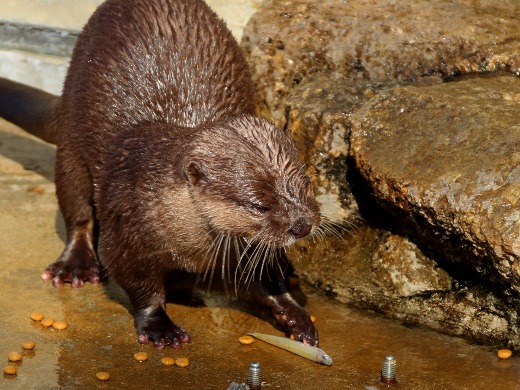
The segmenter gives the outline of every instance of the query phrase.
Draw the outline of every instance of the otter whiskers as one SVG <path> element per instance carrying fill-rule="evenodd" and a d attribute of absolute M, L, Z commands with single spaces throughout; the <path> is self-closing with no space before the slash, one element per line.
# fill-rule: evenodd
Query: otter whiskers
<path fill-rule="evenodd" d="M 353 235 L 353 231 L 359 231 L 358 227 L 355 223 L 350 221 L 347 219 L 338 220 L 334 220 L 322 214 L 321 217 L 321 222 L 319 226 L 312 233 L 308 238 L 313 238 L 326 239 L 327 236 L 333 236 L 342 240 L 346 239 L 345 238 L 345 234 Z"/>

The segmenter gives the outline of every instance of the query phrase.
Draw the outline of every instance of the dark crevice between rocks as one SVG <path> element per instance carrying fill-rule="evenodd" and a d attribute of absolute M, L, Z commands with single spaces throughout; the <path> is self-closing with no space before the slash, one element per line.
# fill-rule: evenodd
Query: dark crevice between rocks
<path fill-rule="evenodd" d="M 484 71 L 480 73 L 464 73 L 457 72 L 457 73 L 444 78 L 443 77 L 443 81 L 447 83 L 464 81 L 478 78 L 482 78 L 491 79 L 506 76 L 510 76 L 512 75 L 518 77 L 519 75 L 511 71 L 507 68 L 506 68 L 495 71 Z"/>
<path fill-rule="evenodd" d="M 347 171 L 347 182 L 349 183 L 352 193 L 358 204 L 360 214 L 371 228 L 377 229 L 388 230 L 394 232 L 398 225 L 392 222 L 395 217 L 390 214 L 376 201 L 371 187 L 369 183 L 360 173 L 357 169 L 356 164 L 353 158 L 349 156 L 346 160 Z"/>
<path fill-rule="evenodd" d="M 286 105 L 285 108 L 285 113 L 284 115 L 285 119 L 283 129 L 284 133 L 289 134 L 291 134 L 290 125 L 290 114 L 292 107 L 291 105 Z"/>

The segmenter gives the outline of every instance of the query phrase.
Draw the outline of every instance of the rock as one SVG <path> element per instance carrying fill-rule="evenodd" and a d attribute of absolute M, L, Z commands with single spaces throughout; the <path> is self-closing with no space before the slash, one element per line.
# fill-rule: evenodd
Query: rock
<path fill-rule="evenodd" d="M 387 291 L 390 291 L 400 297 L 410 297 L 443 291 L 448 291 L 452 289 L 452 278 L 441 268 L 434 262 L 422 253 L 417 246 L 405 238 L 395 235 L 387 234 L 384 240 L 382 240 L 373 252 L 371 266 L 374 283 L 379 285 Z"/>
<path fill-rule="evenodd" d="M 436 252 L 467 269 L 471 267 L 491 281 L 520 293 L 520 156 L 518 149 L 520 142 L 519 122 L 520 79 L 508 76 L 489 78 L 473 78 L 468 80 L 420 88 L 410 86 L 397 88 L 383 92 L 366 104 L 353 118 L 352 150 L 357 166 L 372 188 L 375 196 L 387 208 L 413 222 L 419 234 L 431 242 L 436 242 Z"/>
<path fill-rule="evenodd" d="M 354 303 L 358 306 L 373 309 L 377 306 L 369 302 L 355 302 L 362 296 L 382 295 L 386 297 L 385 304 L 395 305 L 398 299 L 430 294 L 436 292 L 452 290 L 453 279 L 433 261 L 426 256 L 412 243 L 407 239 L 382 230 L 369 228 L 361 223 L 357 230 L 341 239 L 335 238 L 326 242 L 322 241 L 315 242 L 305 241 L 295 244 L 292 254 L 297 271 L 303 277 L 321 287 L 340 301 Z"/>
<path fill-rule="evenodd" d="M 249 59 L 255 81 L 261 97 L 262 111 L 267 114 L 282 128 L 286 123 L 284 107 L 286 98 L 296 85 L 308 75 L 319 72 L 335 72 L 350 80 L 366 80 L 379 81 L 390 80 L 411 81 L 426 75 L 436 74 L 446 77 L 461 74 L 505 69 L 518 74 L 520 67 L 520 30 L 517 23 L 520 18 L 520 4 L 514 0 L 506 0 L 498 2 L 477 2 L 466 0 L 454 2 L 450 0 L 391 2 L 384 0 L 320 1 L 296 0 L 268 0 L 263 3 L 259 11 L 253 15 L 245 29 L 242 42 Z"/>
<path fill-rule="evenodd" d="M 305 166 L 313 184 L 315 193 L 324 215 L 332 221 L 343 221 L 357 213 L 357 205 L 347 182 L 347 159 L 350 147 L 350 119 L 353 113 L 357 111 L 365 101 L 374 96 L 383 88 L 396 85 L 393 83 L 380 83 L 363 81 L 353 82 L 338 74 L 316 73 L 305 79 L 290 92 L 286 100 L 285 112 L 287 112 L 288 124 L 299 153 L 300 160 L 305 162 Z"/>
<path fill-rule="evenodd" d="M 352 81 L 337 73 L 315 73 L 304 79 L 289 93 L 285 101 L 287 124 L 298 150 L 300 159 L 305 162 L 305 167 L 311 179 L 317 199 L 320 203 L 323 215 L 333 222 L 344 221 L 357 215 L 358 208 L 347 180 L 348 171 L 347 162 L 350 148 L 351 116 L 360 109 L 363 104 L 382 90 L 397 86 L 395 81 L 380 82 L 359 80 Z M 428 77 L 421 80 L 421 85 L 430 85 L 442 82 L 438 77 Z"/>
<path fill-rule="evenodd" d="M 344 239 L 333 238 L 326 241 L 300 242 L 294 245 L 289 252 L 297 273 L 304 279 L 319 288 L 338 302 L 382 313 L 398 319 L 409 325 L 422 325 L 450 335 L 461 336 L 482 342 L 520 345 L 510 312 L 497 297 L 487 292 L 480 292 L 479 288 L 459 288 L 457 282 L 433 260 L 428 257 L 415 245 L 409 239 L 361 224 L 351 235 L 346 235 Z"/>
<path fill-rule="evenodd" d="M 300 0 L 273 0 L 265 2 L 246 28 L 243 41 L 261 97 L 259 111 L 290 130 L 328 221 L 329 238 L 298 243 L 288 251 L 298 275 L 341 302 L 384 313 L 412 324 L 422 324 L 449 334 L 460 335 L 482 342 L 520 344 L 516 323 L 518 301 L 516 249 L 515 190 L 505 188 L 516 178 L 514 144 L 508 149 L 505 135 L 489 149 L 491 133 L 479 133 L 482 124 L 498 123 L 497 132 L 514 133 L 514 112 L 497 101 L 517 101 L 517 92 L 484 86 L 495 81 L 478 78 L 456 83 L 441 83 L 456 75 L 501 70 L 519 73 L 517 18 L 520 14 L 520 4 L 511 1 L 489 4 L 462 1 L 454 4 L 446 0 L 392 3 L 383 1 L 315 2 Z M 488 154 L 494 154 L 493 169 L 474 171 L 473 162 L 483 162 Z M 472 165 L 457 153 L 475 151 Z M 499 154 L 506 151 L 506 165 L 501 165 Z M 517 79 L 507 78 L 501 84 L 517 83 Z M 466 132 L 455 132 L 457 124 Z"/>
<path fill-rule="evenodd" d="M 292 135 L 299 153 L 300 160 L 305 162 L 305 167 L 311 179 L 315 193 L 323 213 L 333 220 L 339 220 L 346 219 L 357 207 L 346 181 L 346 161 L 349 151 L 350 144 L 348 140 L 350 131 L 349 113 L 355 102 L 356 94 L 352 94 L 352 89 L 346 80 L 340 76 L 336 77 L 326 74 L 318 74 L 309 80 L 295 87 L 288 96 L 286 110 Z"/>

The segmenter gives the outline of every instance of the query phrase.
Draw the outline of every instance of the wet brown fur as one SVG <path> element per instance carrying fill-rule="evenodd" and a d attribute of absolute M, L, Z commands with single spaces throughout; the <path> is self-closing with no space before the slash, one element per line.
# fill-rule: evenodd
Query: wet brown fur
<path fill-rule="evenodd" d="M 105 271 L 126 290 L 133 304 L 136 327 L 142 343 L 151 338 L 159 349 L 168 343 L 176 347 L 190 339 L 182 328 L 175 326 L 164 312 L 166 288 L 165 280 L 172 271 L 187 271 L 200 275 L 216 268 L 225 274 L 225 269 L 246 268 L 244 252 L 271 251 L 271 265 L 269 278 L 259 279 L 261 271 L 253 270 L 256 278 L 248 288 L 237 288 L 243 297 L 267 305 L 282 324 L 289 327 L 297 339 L 317 345 L 317 334 L 307 314 L 289 295 L 280 269 L 287 260 L 281 248 L 306 235 L 320 224 L 319 210 L 289 135 L 254 114 L 254 91 L 246 62 L 236 42 L 222 21 L 200 0 L 108 0 L 99 7 L 79 36 L 61 97 L 51 118 L 44 127 L 42 138 L 57 144 L 56 181 L 58 199 L 67 227 L 67 246 L 59 259 L 48 267 L 42 277 L 59 285 L 69 281 L 77 288 L 86 280 L 99 281 L 101 268 L 97 256 L 98 244 Z M 215 254 L 223 251 L 215 244 L 220 237 L 229 237 L 226 245 L 241 249 L 229 249 L 224 259 L 217 260 Z"/>

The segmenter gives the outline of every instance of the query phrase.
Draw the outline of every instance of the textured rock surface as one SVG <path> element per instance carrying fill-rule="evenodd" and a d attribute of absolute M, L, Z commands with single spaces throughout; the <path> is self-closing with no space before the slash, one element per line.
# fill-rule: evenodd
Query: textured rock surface
<path fill-rule="evenodd" d="M 311 73 L 333 71 L 349 79 L 382 80 L 412 80 L 425 75 L 438 74 L 446 76 L 504 68 L 517 73 L 520 66 L 520 30 L 517 23 L 520 18 L 520 6 L 517 1 L 481 1 L 465 0 L 454 2 L 450 0 L 391 2 L 384 0 L 353 0 L 348 2 L 337 0 L 316 1 L 300 0 L 270 0 L 263 3 L 260 11 L 253 16 L 244 32 L 243 45 L 249 56 L 258 88 L 261 92 L 263 102 L 277 123 L 283 125 L 285 121 L 284 100 L 294 86 Z"/>
<path fill-rule="evenodd" d="M 349 111 L 355 103 L 355 95 L 350 94 L 348 82 L 340 76 L 335 78 L 327 74 L 319 74 L 312 79 L 295 87 L 288 97 L 286 109 L 289 121 L 288 125 L 291 131 L 299 152 L 300 160 L 305 162 L 307 170 L 313 182 L 314 191 L 323 207 L 327 209 L 326 214 L 347 217 L 345 212 L 355 203 L 347 184 L 345 172 L 346 166 L 345 162 L 349 151 Z"/>
<path fill-rule="evenodd" d="M 473 78 L 469 80 L 422 88 L 401 87 L 381 93 L 358 112 L 353 124 L 352 149 L 358 168 L 370 183 L 376 197 L 392 209 L 397 209 L 416 222 L 421 234 L 442 243 L 438 248 L 444 255 L 466 267 L 470 264 L 487 277 L 520 293 L 520 128 L 519 123 L 520 79 L 508 76 L 489 78 Z"/>
<path fill-rule="evenodd" d="M 346 162 L 350 147 L 350 123 L 352 114 L 358 110 L 362 104 L 384 87 L 388 87 L 388 83 L 377 83 L 361 81 L 353 83 L 339 74 L 321 73 L 315 73 L 298 85 L 289 93 L 284 110 L 287 114 L 288 124 L 298 149 L 301 161 L 305 162 L 307 170 L 313 183 L 316 196 L 321 205 L 322 213 L 334 221 L 343 220 L 357 212 L 357 205 L 347 182 L 347 166 Z"/>
<path fill-rule="evenodd" d="M 361 224 L 354 233 L 341 240 L 334 238 L 324 241 L 298 243 L 290 250 L 289 254 L 297 271 L 302 278 L 309 281 L 339 302 L 365 309 L 374 310 L 402 320 L 405 324 L 421 324 L 444 333 L 460 336 L 483 342 L 520 345 L 515 324 L 515 314 L 495 296 L 478 288 L 462 287 L 451 276 L 407 238 Z"/>
<path fill-rule="evenodd" d="M 295 86 L 287 96 L 284 109 L 290 131 L 298 149 L 301 161 L 305 162 L 307 170 L 313 183 L 316 196 L 322 207 L 322 213 L 333 221 L 345 220 L 357 213 L 357 205 L 350 188 L 347 178 L 347 159 L 350 148 L 351 117 L 361 108 L 363 104 L 382 90 L 397 86 L 395 81 L 382 82 L 359 80 L 352 81 L 337 73 L 314 73 Z M 420 80 L 421 85 L 430 85 L 442 82 L 438 77 L 425 77 Z"/>
<path fill-rule="evenodd" d="M 520 4 L 515 2 L 425 1 L 415 2 L 270 0 L 266 1 L 247 26 L 243 39 L 260 93 L 260 111 L 291 131 L 312 179 L 324 213 L 335 222 L 348 218 L 353 222 L 343 240 L 336 237 L 297 245 L 289 251 L 297 272 L 304 278 L 342 302 L 382 312 L 414 324 L 423 324 L 447 333 L 493 343 L 497 342 L 520 346 L 517 322 L 518 312 L 516 238 L 515 194 L 520 192 L 510 186 L 516 175 L 514 144 L 506 146 L 508 138 L 500 134 L 496 143 L 490 143 L 491 134 L 478 131 L 486 121 L 498 132 L 515 133 L 514 107 L 519 95 L 514 91 L 501 91 L 483 86 L 495 81 L 478 79 L 442 84 L 442 80 L 460 74 L 502 70 L 518 73 L 519 34 L 516 30 Z M 498 175 L 485 168 L 475 170 L 475 163 L 484 161 L 493 153 L 492 165 Z M 464 153 L 474 151 L 472 164 L 457 154 L 460 147 Z M 511 77 L 502 81 L 504 85 L 519 82 Z M 453 131 L 458 125 L 467 131 L 466 135 Z M 395 130 L 390 146 L 385 141 Z M 413 182 L 417 176 L 422 180 L 420 187 Z M 420 129 L 420 136 L 412 134 L 413 129 Z M 435 153 L 444 148 L 442 158 Z"/>

